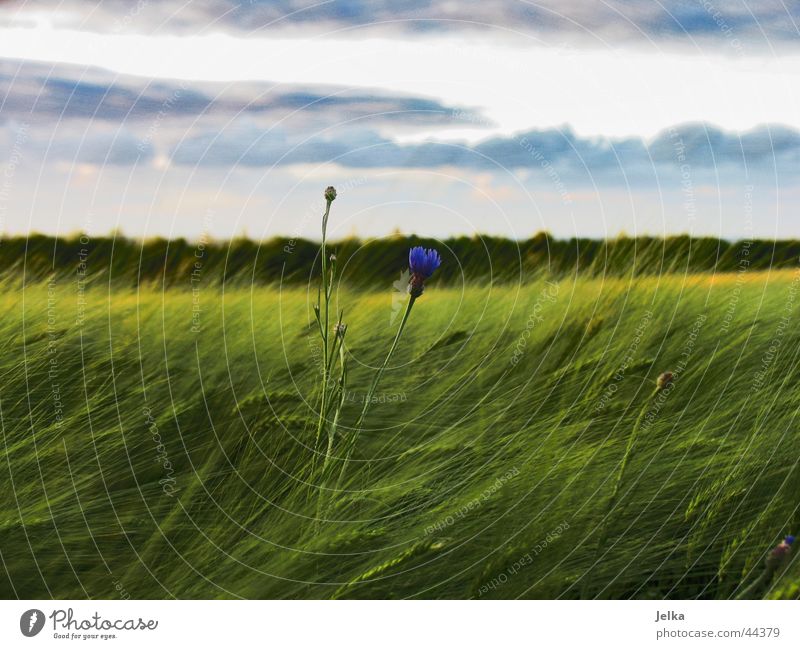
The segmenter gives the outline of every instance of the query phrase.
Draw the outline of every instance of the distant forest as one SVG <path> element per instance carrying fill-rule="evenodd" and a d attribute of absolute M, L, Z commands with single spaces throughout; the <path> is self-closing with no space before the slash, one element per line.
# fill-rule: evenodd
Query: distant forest
<path fill-rule="evenodd" d="M 643 237 L 602 240 L 582 239 L 557 240 L 542 232 L 528 240 L 520 241 L 491 237 L 461 237 L 438 241 L 413 237 L 396 236 L 375 240 L 346 239 L 329 245 L 335 254 L 345 282 L 359 287 L 383 286 L 397 279 L 407 265 L 408 248 L 418 245 L 440 249 L 444 262 L 435 280 L 442 283 L 481 282 L 515 282 L 545 275 L 563 277 L 575 274 L 618 277 L 681 273 L 735 272 L 742 269 L 797 268 L 800 261 L 800 240 L 773 241 L 759 240 L 733 242 L 684 236 L 661 238 Z M 88 237 L 58 238 L 35 235 L 3 239 L 0 243 L 0 259 L 5 282 L 36 282 L 55 274 L 62 277 L 72 274 L 93 284 L 98 282 L 132 286 L 143 284 L 177 287 L 195 282 L 226 284 L 306 284 L 311 277 L 316 285 L 319 244 L 306 240 L 276 239 L 260 242 L 244 239 L 202 242 L 156 239 L 141 241 L 116 237 Z"/>

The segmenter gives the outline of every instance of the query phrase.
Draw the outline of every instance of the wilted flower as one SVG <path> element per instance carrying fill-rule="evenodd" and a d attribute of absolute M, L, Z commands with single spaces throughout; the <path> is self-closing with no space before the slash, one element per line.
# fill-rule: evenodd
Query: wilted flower
<path fill-rule="evenodd" d="M 672 372 L 663 372 L 657 379 L 657 389 L 662 390 L 669 386 L 673 381 L 674 376 Z"/>
<path fill-rule="evenodd" d="M 336 324 L 334 329 L 335 335 L 341 339 L 343 339 L 346 333 L 347 328 L 347 324 L 341 322 Z"/>
<path fill-rule="evenodd" d="M 333 186 L 330 186 L 325 189 L 324 196 L 327 202 L 331 202 L 337 198 L 337 192 Z"/>
<path fill-rule="evenodd" d="M 791 553 L 792 547 L 795 537 L 791 535 L 787 535 L 776 547 L 772 549 L 767 558 L 766 561 L 767 568 L 773 570 L 780 566 L 783 562 Z"/>
<path fill-rule="evenodd" d="M 741 591 L 736 599 L 755 599 L 761 597 L 763 593 L 770 585 L 775 576 L 791 555 L 792 547 L 795 537 L 791 535 L 787 535 L 782 541 L 769 552 L 765 561 L 765 568 L 760 575 L 755 578 L 752 583 Z"/>
<path fill-rule="evenodd" d="M 407 291 L 415 298 L 421 296 L 424 291 L 424 283 L 435 271 L 441 264 L 441 258 L 438 252 L 434 249 L 425 249 L 419 246 L 411 249 L 409 253 L 409 269 L 411 276 Z"/>

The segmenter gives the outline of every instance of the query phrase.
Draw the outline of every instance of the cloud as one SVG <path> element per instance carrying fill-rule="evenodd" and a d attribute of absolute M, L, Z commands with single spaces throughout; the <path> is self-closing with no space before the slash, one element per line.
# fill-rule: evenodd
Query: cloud
<path fill-rule="evenodd" d="M 676 0 L 661 2 L 646 0 L 607 0 L 601 3 L 582 0 L 539 0 L 535 3 L 512 0 L 461 0 L 457 2 L 431 2 L 427 0 L 263 0 L 196 0 L 188 3 L 181 0 L 131 3 L 124 0 L 85 2 L 77 0 L 17 0 L 17 11 L 8 13 L 19 22 L 35 12 L 50 11 L 63 24 L 101 31 L 167 32 L 190 33 L 225 30 L 249 34 L 270 31 L 301 31 L 323 33 L 352 27 L 369 28 L 368 33 L 418 33 L 492 30 L 499 27 L 543 37 L 576 38 L 597 42 L 691 39 L 719 41 L 735 39 L 761 45 L 797 42 L 800 6 L 780 0 Z"/>
<path fill-rule="evenodd" d="M 422 127 L 454 125 L 453 115 L 476 115 L 473 111 L 460 107 L 449 107 L 434 99 L 371 90 L 326 86 L 275 85 L 266 83 L 242 83 L 230 84 L 175 81 L 150 81 L 131 76 L 117 75 L 97 69 L 65 65 L 50 66 L 34 63 L 22 63 L 0 60 L 0 95 L 3 99 L 1 114 L 3 118 L 46 121 L 71 119 L 125 122 L 161 121 L 200 116 L 232 119 L 244 115 L 262 116 L 273 121 L 283 120 L 292 128 L 311 128 L 361 120 L 375 128 L 381 125 L 412 129 Z M 490 123 L 486 120 L 479 120 L 484 126 Z"/>
<path fill-rule="evenodd" d="M 125 129 L 99 130 L 93 128 L 83 135 L 63 137 L 51 144 L 46 144 L 39 139 L 32 144 L 50 160 L 97 165 L 129 166 L 148 161 L 153 155 L 152 146 Z"/>
<path fill-rule="evenodd" d="M 682 124 L 666 130 L 648 142 L 640 138 L 580 138 L 569 127 L 536 130 L 492 137 L 474 144 L 443 139 L 448 128 L 485 128 L 492 125 L 479 114 L 464 108 L 451 107 L 431 98 L 331 86 L 276 86 L 264 83 L 214 83 L 155 81 L 90 68 L 0 61 L 0 94 L 3 98 L 1 118 L 8 124 L 28 123 L 31 150 L 49 159 L 131 166 L 161 155 L 180 165 L 215 167 L 238 166 L 253 167 L 331 162 L 349 168 L 398 168 L 537 169 L 582 182 L 629 182 L 652 180 L 660 173 L 689 164 L 696 170 L 713 172 L 722 169 L 795 175 L 800 157 L 800 133 L 785 127 L 765 126 L 743 133 L 728 132 L 704 123 Z M 439 139 L 405 144 L 398 141 L 399 134 L 435 126 Z"/>
<path fill-rule="evenodd" d="M 742 134 L 730 133 L 706 124 L 696 123 L 677 126 L 662 133 L 650 143 L 649 148 L 654 160 L 661 162 L 673 162 L 682 154 L 690 164 L 708 167 L 729 163 L 740 165 L 755 165 L 761 162 L 795 157 L 800 150 L 800 134 L 788 128 L 779 126 L 764 126 Z"/>
<path fill-rule="evenodd" d="M 0 142 L 10 143 L 15 141 L 20 160 L 29 168 L 45 169 L 47 164 L 54 163 L 83 164 L 103 166 L 128 167 L 145 163 L 151 160 L 154 154 L 152 145 L 124 127 L 114 127 L 107 125 L 91 124 L 79 129 L 59 129 L 48 131 L 37 129 L 31 123 L 11 121 L 0 127 Z"/>
<path fill-rule="evenodd" d="M 462 107 L 452 108 L 430 98 L 332 86 L 277 86 L 265 83 L 215 83 L 155 81 L 107 72 L 99 69 L 58 64 L 52 66 L 29 62 L 0 61 L 0 124 L 12 129 L 26 123 L 30 141 L 29 151 L 52 160 L 98 164 L 129 165 L 149 160 L 159 148 L 164 152 L 173 151 L 174 162 L 215 166 L 238 164 L 251 166 L 333 158 L 344 155 L 361 145 L 374 145 L 376 129 L 389 129 L 396 134 L 434 126 L 445 129 L 459 126 L 464 118 L 486 128 L 491 122 Z M 312 144 L 304 145 L 303 140 L 313 133 L 323 133 L 312 138 Z"/>
<path fill-rule="evenodd" d="M 302 139 L 278 129 L 265 130 L 252 123 L 238 123 L 224 130 L 199 134 L 180 142 L 172 152 L 173 160 L 182 165 L 218 166 L 282 166 L 300 163 L 332 163 L 351 168 L 405 168 L 428 169 L 449 166 L 475 170 L 533 170 L 562 177 L 574 183 L 631 183 L 653 181 L 665 175 L 691 172 L 709 177 L 764 173 L 771 174 L 796 175 L 800 158 L 800 134 L 784 127 L 766 126 L 744 133 L 729 133 L 704 123 L 676 125 L 648 141 L 638 138 L 580 138 L 570 128 L 535 130 L 506 137 L 494 137 L 472 145 L 462 142 L 430 141 L 421 143 L 401 144 L 372 131 L 350 130 Z"/>
<path fill-rule="evenodd" d="M 2 116 L 8 118 L 49 121 L 56 119 L 74 119 L 122 122 L 150 119 L 167 110 L 173 115 L 182 116 L 201 113 L 209 108 L 213 102 L 203 94 L 180 86 L 163 83 L 144 84 L 140 81 L 115 80 L 112 76 L 73 69 L 68 66 L 48 69 L 44 66 L 26 64 L 22 65 L 0 61 L 0 92 L 4 97 Z"/>

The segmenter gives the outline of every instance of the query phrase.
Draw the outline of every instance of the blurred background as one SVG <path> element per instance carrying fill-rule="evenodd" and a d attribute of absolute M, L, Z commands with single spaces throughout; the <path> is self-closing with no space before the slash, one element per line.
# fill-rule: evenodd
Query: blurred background
<path fill-rule="evenodd" d="M 796 212 L 800 177 L 798 5 L 777 0 L 719 1 L 558 1 L 376 2 L 283 0 L 267 2 L 234 0 L 106 2 L 29 0 L 0 3 L 0 231 L 6 235 L 122 234 L 135 237 L 231 238 L 317 237 L 322 188 L 333 183 L 341 192 L 331 237 L 384 237 L 395 232 L 442 238 L 480 233 L 523 240 L 545 230 L 558 238 L 685 234 L 730 239 L 800 237 L 800 220 Z"/>

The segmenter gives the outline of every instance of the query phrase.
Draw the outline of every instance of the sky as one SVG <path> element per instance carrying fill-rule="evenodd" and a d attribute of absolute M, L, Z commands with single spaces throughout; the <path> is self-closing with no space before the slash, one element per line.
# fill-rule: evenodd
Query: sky
<path fill-rule="evenodd" d="M 558 238 L 682 234 L 728 238 L 800 238 L 800 33 L 800 5 L 778 0 L 645 0 L 439 0 L 331 1 L 175 0 L 119 2 L 31 0 L 0 2 L 0 232 L 6 236 L 36 232 L 59 235 L 120 233 L 135 237 L 317 237 L 324 187 L 339 188 L 331 236 L 385 237 L 397 232 L 436 237 L 487 234 L 525 239 L 544 229 Z"/>

